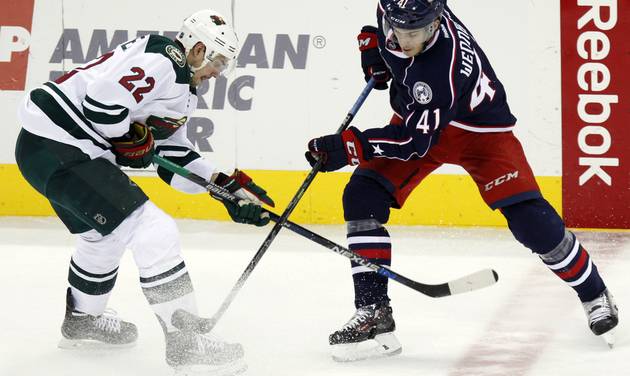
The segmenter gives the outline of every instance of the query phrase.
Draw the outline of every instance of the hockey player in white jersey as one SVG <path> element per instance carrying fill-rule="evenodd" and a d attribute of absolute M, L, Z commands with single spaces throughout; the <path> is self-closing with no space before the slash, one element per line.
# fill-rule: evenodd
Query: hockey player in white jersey
<path fill-rule="evenodd" d="M 237 170 L 229 176 L 216 170 L 214 166 L 198 154 L 186 136 L 186 121 L 197 105 L 195 88 L 200 82 L 229 72 L 234 66 L 238 51 L 238 38 L 223 16 L 211 10 L 202 10 L 186 19 L 175 41 L 156 35 L 145 36 L 122 44 L 112 51 L 30 92 L 18 110 L 22 128 L 14 153 L 20 170 L 29 183 L 49 200 L 55 211 L 71 233 L 78 235 L 77 247 L 70 261 L 65 319 L 62 325 L 62 347 L 109 346 L 131 346 L 137 339 L 137 327 L 105 309 L 116 280 L 120 258 L 126 248 L 131 249 L 139 271 L 142 290 L 164 330 L 166 346 L 166 360 L 169 365 L 185 372 L 193 368 L 206 374 L 231 374 L 245 370 L 242 345 L 222 342 L 208 336 L 204 319 L 199 317 L 192 283 L 181 255 L 177 229 L 173 220 L 151 202 L 143 192 L 120 170 L 120 166 L 143 168 L 149 166 L 156 153 L 228 189 L 241 199 L 240 204 L 224 203 L 231 217 L 238 222 L 263 226 L 270 220 L 261 209 L 262 204 L 274 205 L 270 197 L 243 172 Z M 176 189 L 190 193 L 201 193 L 203 189 L 159 167 L 158 176 Z"/>

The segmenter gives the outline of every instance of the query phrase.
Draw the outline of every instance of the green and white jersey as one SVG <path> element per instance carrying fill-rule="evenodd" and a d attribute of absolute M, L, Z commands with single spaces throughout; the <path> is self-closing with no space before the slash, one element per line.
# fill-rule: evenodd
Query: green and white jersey
<path fill-rule="evenodd" d="M 92 158 L 104 158 L 115 164 L 115 159 L 109 140 L 122 136 L 128 132 L 132 122 L 146 123 L 148 117 L 179 119 L 190 116 L 197 106 L 197 98 L 190 87 L 191 73 L 184 53 L 176 43 L 164 36 L 150 35 L 123 43 L 114 50 L 31 91 L 25 98 L 17 114 L 22 127 L 33 134 L 77 147 Z M 196 174 L 209 178 L 215 169 L 194 151 L 194 145 L 187 139 L 186 123 L 165 137 L 156 137 L 156 150 L 160 155 L 168 157 L 181 165 L 190 165 Z M 159 175 L 178 189 L 191 192 L 199 192 L 199 188 L 164 171 L 158 170 Z"/>

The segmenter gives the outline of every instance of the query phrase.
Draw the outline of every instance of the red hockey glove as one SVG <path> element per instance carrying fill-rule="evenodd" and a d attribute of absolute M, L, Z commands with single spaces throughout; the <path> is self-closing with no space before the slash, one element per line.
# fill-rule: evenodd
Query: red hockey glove
<path fill-rule="evenodd" d="M 306 159 L 312 167 L 316 164 L 318 160 L 322 159 L 323 163 L 321 169 L 322 172 L 335 171 L 347 165 L 357 165 L 362 161 L 371 159 L 372 155 L 370 148 L 365 148 L 367 141 L 360 131 L 356 127 L 351 127 L 340 134 L 328 135 L 313 139 L 308 142 L 308 150 L 305 154 Z"/>
<path fill-rule="evenodd" d="M 364 76 L 366 83 L 372 76 L 376 82 L 375 89 L 380 90 L 384 90 L 388 88 L 387 82 L 391 79 L 391 75 L 383 59 L 380 54 L 378 47 L 377 28 L 373 26 L 364 26 L 357 37 L 361 54 L 361 64 L 364 74 Z"/>
<path fill-rule="evenodd" d="M 116 156 L 116 163 L 120 165 L 135 168 L 146 168 L 151 164 L 154 153 L 154 140 L 152 134 L 146 125 L 136 122 L 131 124 L 129 132 L 121 137 L 115 138 L 110 140 L 113 148 L 113 152 Z"/>
<path fill-rule="evenodd" d="M 237 197 L 241 199 L 249 200 L 259 205 L 265 204 L 275 208 L 275 203 L 267 194 L 265 190 L 253 182 L 253 180 L 243 171 L 235 169 L 232 175 L 228 176 L 225 174 L 219 173 L 215 180 L 215 183 L 225 188 Z"/>

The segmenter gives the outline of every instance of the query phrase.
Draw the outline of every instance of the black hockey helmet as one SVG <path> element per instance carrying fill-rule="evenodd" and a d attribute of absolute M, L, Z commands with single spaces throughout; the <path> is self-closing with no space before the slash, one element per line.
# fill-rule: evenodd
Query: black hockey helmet
<path fill-rule="evenodd" d="M 446 0 L 383 0 L 382 3 L 385 13 L 385 18 L 391 27 L 402 29 L 420 29 L 430 24 L 441 16 L 446 4 Z"/>

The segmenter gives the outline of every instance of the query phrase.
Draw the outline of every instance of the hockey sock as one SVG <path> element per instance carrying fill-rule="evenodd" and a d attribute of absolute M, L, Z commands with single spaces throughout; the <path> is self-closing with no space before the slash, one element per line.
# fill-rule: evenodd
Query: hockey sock
<path fill-rule="evenodd" d="M 114 234 L 104 236 L 93 229 L 83 233 L 78 234 L 77 245 L 70 261 L 68 276 L 74 310 L 96 316 L 100 315 L 105 311 L 108 301 L 117 278 L 120 259 L 126 248 Z"/>
<path fill-rule="evenodd" d="M 550 252 L 539 255 L 542 260 L 547 266 L 552 271 L 576 291 L 581 301 L 586 302 L 593 300 L 607 288 L 599 274 L 596 266 L 592 261 L 588 253 L 582 246 L 574 234 L 566 229 L 565 236 L 558 246 Z"/>
<path fill-rule="evenodd" d="M 372 263 L 387 266 L 391 265 L 391 241 L 387 230 L 379 223 L 375 220 L 368 220 L 364 221 L 354 221 L 348 222 L 348 233 L 347 238 L 350 250 L 367 259 Z M 371 304 L 387 302 L 390 300 L 387 294 L 388 281 L 387 277 L 382 276 L 370 269 L 351 261 L 352 272 L 355 291 L 355 305 L 357 308 Z"/>
<path fill-rule="evenodd" d="M 86 267 L 81 267 L 75 263 L 74 259 L 71 259 L 69 268 L 68 281 L 70 285 L 74 306 L 74 310 L 92 315 L 97 316 L 103 313 L 106 307 L 118 274 L 118 266 L 109 272 L 101 273 L 88 272 Z"/>
<path fill-rule="evenodd" d="M 133 251 L 134 258 L 139 271 L 141 288 L 145 296 L 155 313 L 165 333 L 172 332 L 177 330 L 171 323 L 172 315 L 176 310 L 181 309 L 197 316 L 197 308 L 192 283 L 181 255 L 178 230 L 174 220 L 151 202 L 147 201 L 124 220 L 114 231 L 122 243 Z"/>
<path fill-rule="evenodd" d="M 144 294 L 159 320 L 165 333 L 176 331 L 177 329 L 172 325 L 171 320 L 173 313 L 178 309 L 182 309 L 197 316 L 197 309 L 193 286 L 185 265 L 184 261 L 179 258 L 180 262 L 178 264 L 164 272 L 157 275 L 144 275 L 141 269 L 140 283 Z"/>
<path fill-rule="evenodd" d="M 387 266 L 391 265 L 391 241 L 388 233 L 382 225 L 388 221 L 390 210 L 394 200 L 386 188 L 377 181 L 369 177 L 355 174 L 351 178 L 344 191 L 343 197 L 344 217 L 347 223 L 347 238 L 350 250 L 367 259 L 372 263 Z M 355 304 L 357 308 L 368 305 L 390 301 L 387 293 L 388 279 L 367 268 L 351 261 L 355 293 Z"/>
<path fill-rule="evenodd" d="M 508 221 L 508 225 L 517 240 L 537 254 L 550 269 L 576 291 L 581 301 L 589 301 L 597 297 L 606 288 L 595 265 L 586 251 L 573 234 L 566 229 L 563 221 L 553 207 L 545 199 L 539 198 L 521 202 L 502 208 L 502 212 Z"/>

